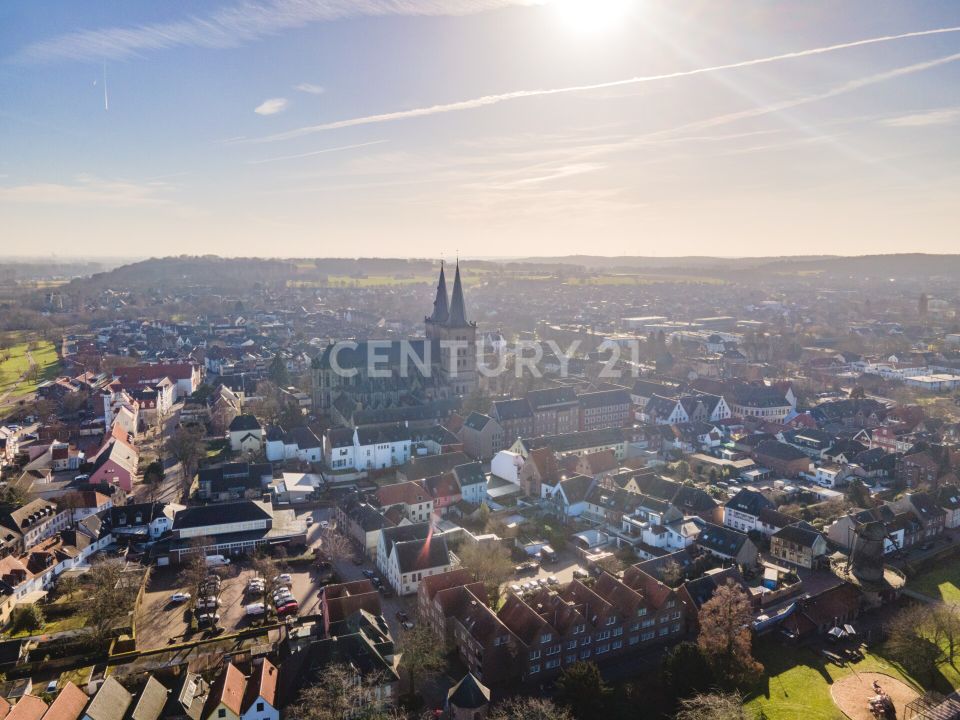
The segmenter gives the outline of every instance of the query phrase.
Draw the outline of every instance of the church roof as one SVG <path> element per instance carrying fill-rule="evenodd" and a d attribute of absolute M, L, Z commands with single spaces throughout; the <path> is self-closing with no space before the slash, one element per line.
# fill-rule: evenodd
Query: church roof
<path fill-rule="evenodd" d="M 430 318 L 430 322 L 441 324 L 447 323 L 450 315 L 449 311 L 444 269 L 441 261 L 441 269 L 434 304 L 433 312 Z"/>
<path fill-rule="evenodd" d="M 452 327 L 464 327 L 468 325 L 466 314 L 465 305 L 459 268 L 459 264 L 457 263 L 453 290 L 452 294 L 448 325 Z"/>

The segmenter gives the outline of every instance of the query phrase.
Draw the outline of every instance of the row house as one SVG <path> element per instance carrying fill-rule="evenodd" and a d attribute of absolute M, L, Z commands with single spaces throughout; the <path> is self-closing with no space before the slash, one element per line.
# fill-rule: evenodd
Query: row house
<path fill-rule="evenodd" d="M 718 504 L 706 491 L 701 488 L 677 482 L 661 476 L 654 471 L 646 469 L 624 470 L 610 478 L 614 486 L 628 491 L 649 496 L 668 503 L 675 507 L 685 516 L 696 516 L 708 522 L 714 522 L 717 518 Z"/>
<path fill-rule="evenodd" d="M 760 492 L 747 489 L 742 489 L 725 504 L 723 511 L 723 525 L 744 533 L 755 531 L 769 537 L 780 529 L 788 525 L 796 523 L 797 519 L 777 511 L 773 502 Z"/>
<path fill-rule="evenodd" d="M 280 426 L 271 426 L 266 429 L 264 446 L 266 459 L 271 462 L 278 462 L 286 460 L 299 460 L 303 462 L 320 462 L 323 458 L 323 443 L 310 428 L 303 426 L 286 431 Z"/>
<path fill-rule="evenodd" d="M 399 508 L 401 515 L 411 523 L 429 522 L 434 512 L 434 500 L 426 489 L 421 484 L 410 481 L 381 486 L 376 492 L 377 501 L 384 511 L 394 507 Z"/>
<path fill-rule="evenodd" d="M 684 636 L 686 608 L 675 591 L 633 566 L 624 573 L 622 581 L 604 572 L 591 588 L 576 580 L 555 589 L 543 588 L 525 600 L 511 593 L 496 613 L 479 599 L 450 605 L 453 616 L 448 620 L 453 629 L 452 635 L 461 657 L 475 676 L 487 685 L 503 685 L 515 679 L 523 683 L 540 683 L 579 661 L 603 662 L 628 657 L 658 644 L 678 642 Z"/>
<path fill-rule="evenodd" d="M 501 426 L 505 444 L 508 445 L 518 438 L 537 436 L 533 410 L 526 398 L 499 400 L 492 403 L 490 415 Z"/>
<path fill-rule="evenodd" d="M 452 647 L 454 639 L 453 619 L 461 615 L 470 603 L 476 601 L 488 605 L 484 582 L 475 581 L 470 571 L 464 568 L 457 568 L 444 573 L 425 577 L 419 584 L 417 595 L 418 616 L 421 623 L 427 624 L 437 638 L 443 642 L 445 647 Z"/>
<path fill-rule="evenodd" d="M 326 434 L 324 440 L 324 458 L 328 467 L 335 471 L 382 469 L 402 465 L 410 460 L 412 443 L 410 430 L 401 422 L 387 425 L 361 426 L 354 428 L 331 428 Z"/>
<path fill-rule="evenodd" d="M 671 396 L 654 395 L 635 413 L 638 420 L 659 425 L 696 422 L 715 423 L 729 419 L 733 414 L 723 396 L 706 393 L 698 393 L 689 395 Z"/>
<path fill-rule="evenodd" d="M 749 538 L 747 534 L 732 529 L 728 527 L 704 523 L 704 527 L 697 538 L 696 543 L 701 549 L 722 560 L 733 562 L 742 567 L 752 567 L 756 565 L 759 553 L 757 547 Z"/>
<path fill-rule="evenodd" d="M 534 418 L 534 435 L 556 435 L 575 431 L 580 429 L 580 404 L 573 387 L 561 387 L 530 391 L 526 396 Z"/>
<path fill-rule="evenodd" d="M 378 508 L 364 501 L 357 495 L 352 495 L 335 506 L 335 516 L 338 530 L 347 536 L 359 547 L 368 558 L 375 558 L 379 541 L 380 532 L 386 527 L 393 525 Z"/>
<path fill-rule="evenodd" d="M 15 536 L 13 543 L 5 543 L 5 551 L 9 553 L 22 553 L 28 551 L 35 545 L 67 528 L 72 518 L 72 509 L 67 507 L 60 509 L 56 501 L 38 498 L 14 510 L 4 513 L 0 518 L 0 524 Z"/>
<path fill-rule="evenodd" d="M 628 424 L 631 418 L 631 402 L 629 392 L 625 389 L 614 389 L 580 394 L 578 398 L 580 413 L 579 430 L 586 431 L 610 427 L 622 427 Z"/>

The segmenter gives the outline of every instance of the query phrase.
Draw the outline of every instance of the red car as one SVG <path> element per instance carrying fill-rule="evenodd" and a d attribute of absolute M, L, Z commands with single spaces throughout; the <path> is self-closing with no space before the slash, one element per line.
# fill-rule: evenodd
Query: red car
<path fill-rule="evenodd" d="M 292 601 L 281 606 L 277 610 L 278 616 L 281 616 L 293 614 L 297 614 L 299 609 L 299 605 L 296 601 Z"/>

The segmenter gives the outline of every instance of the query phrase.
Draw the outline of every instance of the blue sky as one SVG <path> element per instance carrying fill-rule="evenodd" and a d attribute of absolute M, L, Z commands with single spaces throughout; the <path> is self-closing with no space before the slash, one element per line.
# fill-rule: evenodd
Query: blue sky
<path fill-rule="evenodd" d="M 735 255 L 956 251 L 960 185 L 960 2 L 711 0 L 235 0 L 224 2 L 17 2 L 0 3 L 0 252 L 10 254 L 161 255 L 187 253 L 276 256 L 495 256 L 560 254 Z"/>

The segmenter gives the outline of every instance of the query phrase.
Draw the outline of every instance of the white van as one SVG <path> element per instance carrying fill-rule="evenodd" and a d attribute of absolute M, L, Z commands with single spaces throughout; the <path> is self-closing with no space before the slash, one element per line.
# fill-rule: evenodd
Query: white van
<path fill-rule="evenodd" d="M 266 610 L 263 603 L 251 603 L 253 604 L 248 604 L 245 608 L 246 615 L 251 616 L 259 616 L 265 614 Z"/>
<path fill-rule="evenodd" d="M 205 558 L 207 566 L 224 566 L 230 564 L 230 559 L 223 556 L 224 555 L 219 554 L 217 555 L 209 555 Z"/>

